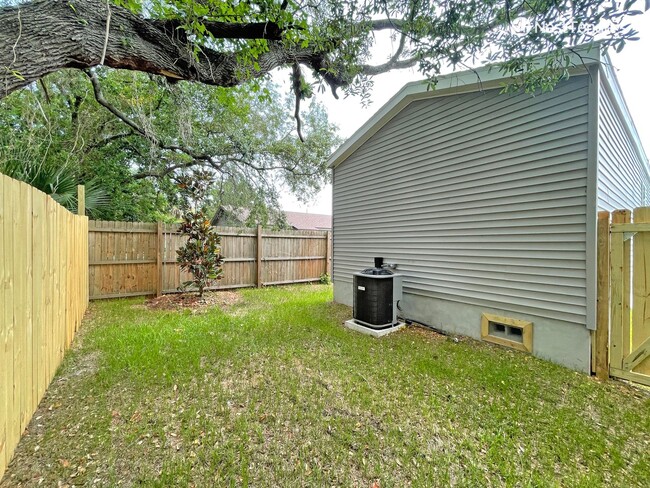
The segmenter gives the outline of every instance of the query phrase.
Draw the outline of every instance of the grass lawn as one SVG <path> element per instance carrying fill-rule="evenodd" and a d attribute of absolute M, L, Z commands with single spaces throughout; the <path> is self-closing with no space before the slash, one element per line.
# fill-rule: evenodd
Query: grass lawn
<path fill-rule="evenodd" d="M 253 486 L 358 487 L 451 486 L 650 486 L 650 400 L 647 393 L 614 382 L 606 384 L 530 356 L 467 339 L 454 339 L 415 327 L 378 340 L 346 330 L 341 324 L 351 313 L 348 307 L 332 304 L 331 287 L 310 285 L 242 291 L 240 302 L 201 313 L 147 310 L 141 298 L 93 302 L 82 332 L 33 419 L 0 486 Z"/>

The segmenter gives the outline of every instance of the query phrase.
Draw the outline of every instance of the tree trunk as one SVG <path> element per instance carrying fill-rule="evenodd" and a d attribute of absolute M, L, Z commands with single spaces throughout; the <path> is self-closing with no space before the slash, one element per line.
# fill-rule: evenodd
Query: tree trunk
<path fill-rule="evenodd" d="M 258 57 L 256 67 L 248 66 L 243 70 L 236 53 L 228 52 L 220 53 L 203 46 L 198 60 L 194 57 L 192 47 L 178 27 L 178 21 L 158 21 L 141 18 L 122 8 L 111 5 L 110 27 L 107 43 L 105 39 L 108 13 L 107 3 L 101 0 L 36 0 L 19 5 L 0 9 L 0 79 L 0 98 L 60 68 L 88 68 L 99 65 L 104 54 L 104 64 L 111 67 L 134 70 L 163 75 L 170 79 L 197 81 L 211 85 L 232 86 L 263 75 L 280 66 L 301 62 L 323 73 L 328 66 L 325 55 L 310 48 L 288 48 L 280 41 L 281 33 L 275 24 L 238 24 L 206 23 L 208 28 L 216 37 L 233 38 L 258 38 L 267 39 L 269 50 Z M 323 75 L 333 88 L 345 84 L 330 72 Z"/>

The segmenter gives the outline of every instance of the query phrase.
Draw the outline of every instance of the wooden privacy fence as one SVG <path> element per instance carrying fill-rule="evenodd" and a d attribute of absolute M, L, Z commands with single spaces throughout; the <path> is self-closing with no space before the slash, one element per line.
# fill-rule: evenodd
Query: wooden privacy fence
<path fill-rule="evenodd" d="M 650 386 L 650 207 L 642 207 L 634 210 L 619 210 L 612 213 L 611 220 L 608 212 L 599 212 L 598 261 L 598 294 L 597 327 L 595 339 L 596 359 L 596 374 L 603 379 L 610 375 Z"/>
<path fill-rule="evenodd" d="M 176 261 L 176 250 L 183 245 L 185 238 L 180 235 L 176 224 L 90 221 L 88 241 L 89 251 L 89 290 L 91 299 L 160 294 L 176 292 L 182 283 L 190 279 L 190 274 L 181 271 Z M 223 277 L 212 290 L 318 281 L 323 273 L 331 274 L 331 231 L 301 231 L 291 230 L 273 231 L 261 228 L 215 227 L 221 238 L 222 254 L 224 258 Z"/>
<path fill-rule="evenodd" d="M 88 303 L 88 256 L 87 251 L 88 221 L 86 217 L 73 215 L 48 196 L 28 185 L 0 174 L 0 348 L 0 479 L 12 455 L 13 451 L 45 392 L 77 330 Z"/>

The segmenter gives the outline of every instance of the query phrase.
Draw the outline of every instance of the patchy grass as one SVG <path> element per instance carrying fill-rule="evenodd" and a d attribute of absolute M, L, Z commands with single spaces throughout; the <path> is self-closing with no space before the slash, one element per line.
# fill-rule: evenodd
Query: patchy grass
<path fill-rule="evenodd" d="M 185 311 L 147 310 L 138 299 L 94 302 L 81 339 L 69 354 L 30 425 L 0 486 L 60 485 L 91 486 L 397 486 L 650 486 L 650 401 L 645 393 L 616 383 L 604 384 L 536 358 L 463 338 L 459 341 L 415 328 L 378 340 L 346 330 L 340 325 L 350 314 L 349 308 L 332 304 L 330 286 L 296 286 L 242 291 L 240 301 L 198 315 Z"/>

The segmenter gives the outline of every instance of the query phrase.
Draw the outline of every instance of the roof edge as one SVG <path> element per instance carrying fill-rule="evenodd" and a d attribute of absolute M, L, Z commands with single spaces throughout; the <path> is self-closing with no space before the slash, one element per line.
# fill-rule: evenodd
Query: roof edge
<path fill-rule="evenodd" d="M 513 78 L 502 73 L 498 64 L 489 64 L 476 69 L 462 71 L 440 76 L 435 88 L 431 89 L 426 80 L 410 82 L 405 85 L 387 102 L 374 113 L 358 130 L 331 154 L 327 162 L 329 168 L 333 169 L 343 162 L 385 125 L 408 105 L 414 101 L 462 93 L 487 90 L 500 87 L 502 82 Z M 602 63 L 599 45 L 586 45 L 567 50 L 575 67 L 570 71 L 570 75 L 586 74 L 588 65 Z"/>

